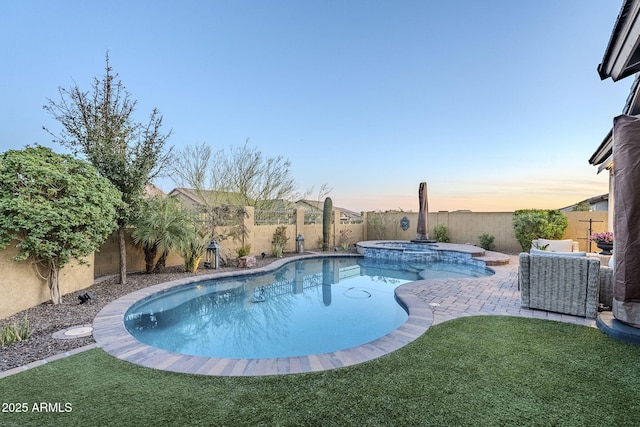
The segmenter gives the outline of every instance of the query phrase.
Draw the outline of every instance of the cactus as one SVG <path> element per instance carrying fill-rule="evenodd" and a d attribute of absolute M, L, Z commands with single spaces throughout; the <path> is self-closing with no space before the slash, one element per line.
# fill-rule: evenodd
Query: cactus
<path fill-rule="evenodd" d="M 323 236 L 322 251 L 328 251 L 329 247 L 330 229 L 331 225 L 332 209 L 332 201 L 330 197 L 326 197 L 324 202 L 323 219 Z"/>

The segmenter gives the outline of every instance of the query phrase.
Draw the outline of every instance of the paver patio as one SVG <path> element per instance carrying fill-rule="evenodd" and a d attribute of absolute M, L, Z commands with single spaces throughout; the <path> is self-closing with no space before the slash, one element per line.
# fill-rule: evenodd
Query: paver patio
<path fill-rule="evenodd" d="M 490 266 L 495 271 L 494 275 L 482 278 L 421 280 L 400 286 L 395 292 L 408 308 L 411 317 L 405 325 L 388 335 L 372 342 L 355 348 L 321 355 L 273 359 L 223 359 L 178 355 L 149 347 L 140 343 L 128 334 L 124 328 L 120 311 L 138 298 L 124 297 L 124 304 L 116 305 L 114 311 L 101 312 L 94 323 L 94 335 L 98 345 L 86 345 L 86 349 L 100 347 L 116 357 L 149 367 L 179 372 L 209 375 L 267 375 L 306 372 L 337 368 L 364 362 L 400 348 L 423 334 L 430 326 L 463 316 L 486 315 L 505 315 L 545 319 L 595 327 L 596 320 L 555 313 L 521 308 L 517 281 L 518 269 L 518 256 L 509 256 L 509 264 Z M 58 356 L 0 373 L 1 378 L 77 352 Z M 148 294 L 150 290 L 140 290 L 141 294 Z"/>

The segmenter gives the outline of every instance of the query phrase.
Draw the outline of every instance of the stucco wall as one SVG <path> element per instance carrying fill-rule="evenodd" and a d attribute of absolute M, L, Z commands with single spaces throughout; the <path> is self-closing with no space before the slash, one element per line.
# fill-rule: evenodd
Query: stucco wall
<path fill-rule="evenodd" d="M 451 243 L 468 243 L 479 245 L 479 236 L 484 233 L 494 235 L 495 251 L 517 253 L 522 250 L 515 237 L 512 220 L 513 212 L 449 212 L 429 212 L 430 237 L 434 237 L 434 227 L 439 224 L 447 225 Z M 0 268 L 2 272 L 0 279 L 0 319 L 50 299 L 48 288 L 27 263 L 16 263 L 10 259 L 17 253 L 14 245 L 0 252 Z M 389 239 L 410 240 L 415 238 L 418 213 L 412 212 L 390 212 L 382 214 L 384 225 L 382 237 L 367 221 L 367 217 L 381 214 L 370 212 L 364 214 L 364 222 L 359 224 L 342 224 L 333 222 L 330 239 L 332 247 L 339 245 L 338 238 L 341 229 L 351 229 L 351 243 L 366 240 Z M 70 264 L 61 271 L 61 292 L 65 295 L 91 286 L 95 277 L 110 274 L 117 274 L 119 270 L 119 250 L 115 234 L 110 237 L 96 254 L 87 258 L 89 265 Z M 589 251 L 589 219 L 593 232 L 608 230 L 607 212 L 566 212 L 569 224 L 564 237 L 578 241 L 581 250 Z M 304 250 L 320 250 L 323 224 L 304 224 L 304 211 L 300 208 L 296 214 L 296 224 L 287 225 L 288 244 L 285 251 L 293 253 L 296 249 L 296 235 L 301 234 L 304 238 Z M 249 232 L 245 242 L 251 245 L 251 255 L 259 255 L 263 252 L 270 255 L 272 250 L 271 244 L 277 225 L 254 226 L 254 208 L 247 208 L 249 215 L 245 223 Z M 144 252 L 139 248 L 135 247 L 127 236 L 127 271 L 144 271 Z M 243 243 L 229 240 L 220 243 L 223 254 L 231 259 L 237 258 L 237 250 Z M 183 260 L 178 254 L 170 254 L 166 266 L 183 265 Z M 402 230 L 400 220 L 405 216 L 409 221 L 409 229 Z M 590 251 L 600 251 L 593 244 Z M 334 211 L 334 217 L 339 217 L 339 211 Z"/>
<path fill-rule="evenodd" d="M 50 300 L 50 292 L 46 282 L 39 277 L 35 270 L 33 265 L 28 262 L 17 263 L 11 259 L 19 252 L 13 243 L 5 250 L 0 251 L 0 270 L 2 274 L 0 281 L 0 319 L 5 318 L 26 309 Z M 60 272 L 60 291 L 63 296 L 91 286 L 94 282 L 93 265 L 94 257 L 92 255 L 84 259 L 89 265 L 83 265 L 73 262 L 64 267 Z"/>
<path fill-rule="evenodd" d="M 495 251 L 514 253 L 519 253 L 522 249 L 515 237 L 512 212 L 452 212 L 442 211 L 429 213 L 429 235 L 433 238 L 435 225 L 442 224 L 447 227 L 451 243 L 468 243 L 479 245 L 479 236 L 485 233 L 494 236 Z M 389 239 L 410 240 L 416 238 L 417 213 L 409 212 L 389 212 L 385 213 L 367 212 L 365 216 L 365 240 Z M 608 230 L 607 212 L 597 211 L 590 212 L 566 212 L 570 223 L 563 238 L 578 241 L 580 250 L 589 251 L 589 219 L 591 219 L 592 232 Z M 383 218 L 384 231 L 381 237 L 378 230 L 366 219 L 381 214 Z M 404 217 L 408 218 L 410 224 L 407 230 L 402 230 L 400 221 Z M 593 244 L 590 251 L 599 251 Z"/>
<path fill-rule="evenodd" d="M 113 233 L 102 246 L 99 251 L 95 253 L 95 271 L 94 273 L 96 277 L 119 273 L 119 249 L 117 233 Z M 131 240 L 130 236 L 127 232 L 126 236 L 127 266 L 127 272 L 133 272 L 144 271 L 145 267 L 144 252 L 142 249 L 134 245 Z M 183 260 L 179 255 L 171 253 L 166 261 L 166 266 L 170 266 L 183 265 Z"/>
<path fill-rule="evenodd" d="M 590 219 L 592 232 L 602 232 L 610 230 L 608 222 L 608 212 L 604 211 L 581 212 L 577 211 L 575 212 L 567 212 L 566 214 L 569 220 L 569 224 L 565 234 L 565 238 L 580 242 L 579 243 L 580 250 L 589 252 L 600 251 L 594 243 L 589 247 L 589 235 Z"/>
<path fill-rule="evenodd" d="M 296 212 L 296 224 L 286 224 L 288 240 L 285 252 L 294 252 L 296 249 L 296 237 L 301 234 L 304 239 L 304 250 L 321 250 L 323 228 L 322 224 L 304 224 L 304 210 L 299 208 Z M 251 245 L 251 255 L 258 255 L 262 253 L 271 254 L 273 235 L 279 225 L 262 225 L 258 226 L 254 225 L 254 212 L 253 208 L 247 207 L 248 217 L 245 223 L 249 233 L 247 240 Z M 363 224 L 342 224 L 333 220 L 330 232 L 330 246 L 334 247 L 338 246 L 340 231 L 344 229 L 351 230 L 350 237 L 351 244 L 364 240 L 364 228 Z M 340 210 L 334 210 L 333 214 L 334 218 L 340 218 Z M 222 246 L 233 246 L 232 242 L 224 242 Z M 238 247 L 241 245 L 236 243 L 235 246 Z"/>

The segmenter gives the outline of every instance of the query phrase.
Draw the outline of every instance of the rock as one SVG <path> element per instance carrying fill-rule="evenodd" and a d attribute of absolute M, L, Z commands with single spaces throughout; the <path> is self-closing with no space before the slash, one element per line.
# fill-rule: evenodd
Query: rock
<path fill-rule="evenodd" d="M 238 258 L 237 263 L 237 267 L 240 268 L 251 268 L 256 266 L 256 260 L 255 256 L 246 256 Z"/>

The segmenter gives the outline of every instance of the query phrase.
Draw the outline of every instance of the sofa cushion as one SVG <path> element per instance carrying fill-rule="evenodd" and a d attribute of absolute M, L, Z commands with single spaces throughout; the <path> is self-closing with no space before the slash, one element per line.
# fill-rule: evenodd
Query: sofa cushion
<path fill-rule="evenodd" d="M 573 252 L 573 241 L 570 239 L 563 240 L 559 240 L 537 239 L 538 248 L 548 245 L 546 248 L 546 251 L 555 252 Z"/>
<path fill-rule="evenodd" d="M 557 256 L 580 257 L 586 257 L 586 252 L 554 252 L 546 250 L 542 250 L 533 248 L 530 250 L 530 254 L 541 255 Z"/>

